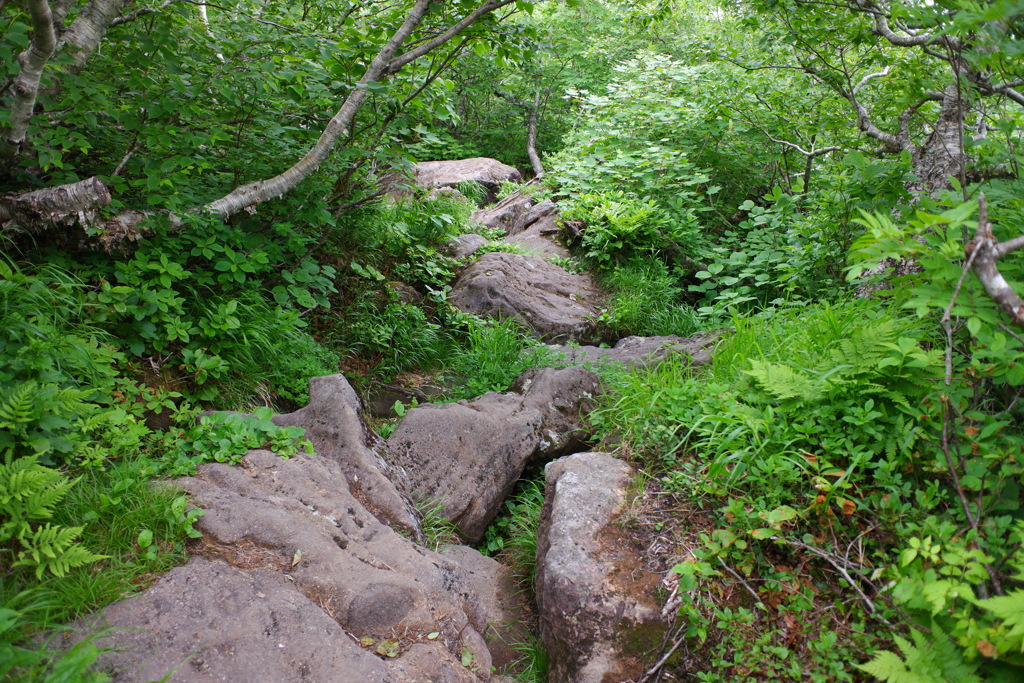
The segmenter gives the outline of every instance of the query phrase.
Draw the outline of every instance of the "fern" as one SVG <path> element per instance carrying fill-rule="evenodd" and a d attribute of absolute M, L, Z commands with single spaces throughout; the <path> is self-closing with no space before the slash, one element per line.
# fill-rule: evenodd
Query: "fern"
<path fill-rule="evenodd" d="M 892 683 L 933 683 L 937 681 L 956 681 L 960 683 L 980 683 L 981 679 L 976 675 L 977 665 L 965 661 L 960 650 L 941 630 L 934 626 L 931 638 L 916 630 L 911 633 L 913 643 L 897 636 L 894 640 L 904 657 L 888 651 L 877 652 L 873 660 L 857 667 L 880 680 Z"/>
<path fill-rule="evenodd" d="M 29 423 L 37 416 L 34 411 L 36 403 L 34 396 L 36 392 L 36 383 L 29 381 L 18 386 L 0 401 L 0 429 L 14 430 L 21 424 Z"/>
<path fill-rule="evenodd" d="M 0 468 L 0 519 L 4 520 L 0 527 L 0 552 L 4 545 L 12 545 L 17 559 L 10 566 L 33 566 L 39 579 L 48 570 L 59 578 L 72 569 L 102 558 L 79 545 L 76 540 L 82 531 L 81 527 L 63 527 L 48 523 L 41 526 L 33 526 L 34 522 L 52 517 L 54 509 L 74 483 L 59 472 L 41 465 L 36 455 L 13 460 L 9 458 Z"/>
<path fill-rule="evenodd" d="M 76 540 L 82 531 L 83 527 L 63 527 L 47 524 L 33 530 L 20 539 L 24 549 L 18 555 L 18 560 L 11 566 L 26 566 L 35 567 L 36 578 L 40 579 L 48 568 L 56 577 L 63 577 L 71 569 L 102 559 L 107 556 L 94 554 L 77 544 Z"/>

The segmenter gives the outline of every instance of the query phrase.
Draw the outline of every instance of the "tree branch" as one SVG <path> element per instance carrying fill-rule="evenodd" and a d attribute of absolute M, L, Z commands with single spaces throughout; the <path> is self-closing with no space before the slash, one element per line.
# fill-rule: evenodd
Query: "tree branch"
<path fill-rule="evenodd" d="M 1024 236 L 1019 237 L 1000 243 L 995 239 L 991 223 L 987 219 L 987 206 L 985 198 L 982 193 L 979 197 L 979 219 L 975 238 L 967 247 L 968 253 L 974 260 L 973 269 L 988 294 L 1011 318 L 1014 324 L 1024 327 L 1024 300 L 1012 288 L 1001 275 L 996 264 L 999 259 L 1016 250 L 1024 247 Z"/>

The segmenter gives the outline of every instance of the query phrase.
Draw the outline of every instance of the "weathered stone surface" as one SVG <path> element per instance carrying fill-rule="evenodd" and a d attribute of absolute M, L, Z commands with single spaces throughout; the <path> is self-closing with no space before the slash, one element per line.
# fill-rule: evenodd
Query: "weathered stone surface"
<path fill-rule="evenodd" d="M 409 411 L 387 442 L 387 451 L 394 464 L 407 474 L 409 491 L 415 498 L 441 505 L 440 514 L 455 524 L 463 538 L 470 542 L 479 541 L 526 465 L 534 459 L 557 456 L 576 446 L 582 425 L 581 413 L 589 408 L 590 400 L 600 389 L 597 374 L 579 367 L 557 370 L 549 368 L 526 371 L 509 393 L 489 393 L 470 402 L 421 406 Z"/>
<path fill-rule="evenodd" d="M 502 181 L 521 182 L 521 176 L 519 171 L 494 159 L 480 157 L 462 160 L 421 162 L 416 165 L 414 171 L 414 181 L 417 186 L 427 189 L 439 187 L 453 187 L 461 182 L 472 181 L 481 185 L 486 191 L 486 196 L 481 205 L 493 202 Z"/>
<path fill-rule="evenodd" d="M 545 256 L 569 257 L 570 253 L 568 249 L 557 240 L 560 230 L 557 220 L 559 213 L 558 207 L 549 200 L 544 200 L 533 207 L 515 221 L 508 231 L 507 242 L 521 245 L 533 252 Z"/>
<path fill-rule="evenodd" d="M 267 451 L 251 451 L 238 467 L 211 463 L 180 483 L 206 512 L 196 526 L 204 533 L 205 555 L 218 560 L 198 559 L 168 574 L 143 595 L 110 607 L 100 615 L 99 627 L 138 628 L 144 631 L 115 631 L 109 636 L 116 648 L 128 650 L 108 660 L 124 681 L 158 679 L 195 651 L 199 654 L 181 670 L 180 680 L 453 681 L 488 680 L 493 660 L 482 633 L 504 632 L 503 624 L 516 621 L 499 567 L 470 548 L 454 549 L 444 556 L 424 549 L 375 519 L 351 494 L 341 465 L 330 459 L 306 453 L 286 461 Z M 396 659 L 381 659 L 361 649 L 351 638 L 401 639 L 401 655 Z M 473 672 L 457 664 L 464 647 L 473 653 Z M 435 630 L 441 634 L 435 641 L 425 638 Z"/>
<path fill-rule="evenodd" d="M 471 219 L 489 228 L 499 228 L 508 233 L 518 218 L 525 214 L 535 203 L 533 197 L 525 193 L 515 193 L 499 201 L 491 207 L 474 211 L 471 215 Z"/>
<path fill-rule="evenodd" d="M 360 399 L 342 374 L 312 378 L 309 384 L 310 401 L 307 406 L 293 413 L 276 415 L 271 420 L 279 426 L 295 425 L 304 428 L 318 455 L 333 460 L 341 466 L 353 495 L 381 521 L 407 530 L 415 534 L 420 534 L 418 514 L 399 490 L 404 473 L 393 469 L 381 454 L 383 443 L 364 423 L 359 413 L 361 406 Z"/>
<path fill-rule="evenodd" d="M 170 679 L 175 683 L 218 681 L 359 681 L 374 682 L 409 681 L 477 682 L 482 678 L 461 666 L 441 642 L 409 639 L 403 643 L 403 654 L 395 660 L 384 659 L 361 647 L 326 611 L 309 600 L 283 573 L 264 567 L 245 572 L 222 562 L 199 558 L 171 571 L 142 595 L 114 604 L 95 618 L 85 620 L 93 629 L 112 628 L 98 643 L 111 650 L 103 655 L 99 664 L 119 682 L 159 680 L 176 669 Z"/>
<path fill-rule="evenodd" d="M 546 469 L 545 500 L 538 532 L 537 568 L 535 582 L 542 640 L 550 660 L 549 680 L 564 683 L 609 683 L 636 679 L 644 669 L 638 658 L 644 650 L 656 647 L 664 627 L 655 596 L 660 577 L 648 573 L 639 565 L 636 551 L 622 541 L 612 522 L 623 506 L 632 471 L 626 464 L 604 453 L 578 453 L 550 463 Z"/>
<path fill-rule="evenodd" d="M 669 336 L 647 337 L 634 336 L 623 338 L 611 348 L 603 348 L 592 346 L 568 346 L 550 345 L 549 348 L 570 364 L 580 365 L 585 364 L 619 363 L 632 367 L 644 367 L 661 362 L 668 356 L 680 353 L 686 354 L 694 366 L 705 365 L 711 362 L 711 352 L 722 331 L 711 331 L 696 334 L 689 337 Z"/>
<path fill-rule="evenodd" d="M 441 247 L 442 251 L 453 258 L 462 259 L 472 255 L 482 246 L 488 243 L 488 239 L 480 235 L 471 233 L 458 236 L 450 240 Z"/>
<path fill-rule="evenodd" d="M 490 253 L 484 255 L 468 268 L 455 283 L 448 300 L 460 310 L 484 316 L 515 319 L 530 329 L 539 337 L 553 342 L 566 341 L 589 341 L 595 336 L 597 308 L 601 295 L 596 281 L 591 275 L 570 273 L 540 257 L 503 253 Z"/>

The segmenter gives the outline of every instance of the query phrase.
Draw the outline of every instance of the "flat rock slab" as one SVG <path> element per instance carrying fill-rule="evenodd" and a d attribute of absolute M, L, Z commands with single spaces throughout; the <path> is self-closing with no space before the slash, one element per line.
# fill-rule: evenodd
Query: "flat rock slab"
<path fill-rule="evenodd" d="M 196 525 L 204 534 L 201 558 L 168 574 L 142 595 L 109 607 L 89 622 L 93 627 L 138 628 L 141 632 L 115 630 L 103 644 L 126 650 L 107 660 L 122 681 L 156 680 L 195 653 L 172 680 L 333 681 L 488 681 L 493 660 L 484 636 L 505 637 L 504 624 L 518 621 L 517 615 L 505 609 L 513 604 L 501 566 L 467 547 L 444 556 L 419 546 L 376 519 L 350 492 L 345 472 L 335 460 L 305 453 L 285 461 L 269 451 L 251 451 L 238 466 L 206 464 L 194 476 L 179 482 L 206 511 Z M 382 657 L 361 649 L 357 640 L 364 637 L 379 641 L 398 638 L 398 657 Z M 473 665 L 467 668 L 458 663 L 464 650 L 472 653 Z"/>
<path fill-rule="evenodd" d="M 463 538 L 472 544 L 479 541 L 528 463 L 538 459 L 555 457 L 577 447 L 582 428 L 582 414 L 591 406 L 591 400 L 600 390 L 599 378 L 595 373 L 580 367 L 526 371 L 509 393 L 488 393 L 470 402 L 420 406 L 409 411 L 387 442 L 387 450 L 393 465 L 406 473 L 411 496 L 439 507 L 439 515 L 453 523 Z"/>
<path fill-rule="evenodd" d="M 505 181 L 521 182 L 522 178 L 519 171 L 494 159 L 480 157 L 470 159 L 447 161 L 433 161 L 417 163 L 414 169 L 414 181 L 417 186 L 426 189 L 441 187 L 454 187 L 460 183 L 470 181 L 480 184 L 486 190 L 486 197 L 481 205 L 493 202 L 501 183 Z"/>
<path fill-rule="evenodd" d="M 111 648 L 101 656 L 99 667 L 119 682 L 162 680 L 166 674 L 173 683 L 220 681 L 306 681 L 313 683 L 337 681 L 383 682 L 440 680 L 473 683 L 481 678 L 466 668 L 439 642 L 407 640 L 403 655 L 395 661 L 373 654 L 372 648 L 363 648 L 326 611 L 310 601 L 282 572 L 264 567 L 245 571 L 221 562 L 196 557 L 188 565 L 172 570 L 142 595 L 112 605 L 88 623 L 95 629 L 114 629 L 98 641 L 100 648 Z"/>
<path fill-rule="evenodd" d="M 603 363 L 617 363 L 632 367 L 645 367 L 659 363 L 669 356 L 685 353 L 693 366 L 708 365 L 711 361 L 711 353 L 722 332 L 717 330 L 695 334 L 689 337 L 669 336 L 644 337 L 634 336 L 623 338 L 611 348 L 604 348 L 592 346 L 566 346 L 552 345 L 548 347 L 568 364 L 575 365 L 599 365 Z"/>
<path fill-rule="evenodd" d="M 644 671 L 643 655 L 656 649 L 667 626 L 663 621 L 655 599 L 661 577 L 645 571 L 639 562 L 637 550 L 626 544 L 612 522 L 624 506 L 633 470 L 623 462 L 603 453 L 578 453 L 550 463 L 545 469 L 545 499 L 539 527 L 535 584 L 542 640 L 550 661 L 549 680 L 564 683 L 611 683 L 637 679 Z"/>
<path fill-rule="evenodd" d="M 540 338 L 551 342 L 592 341 L 596 335 L 597 305 L 603 296 L 594 278 L 586 273 L 571 273 L 541 257 L 504 253 L 490 253 L 482 256 L 461 275 L 452 288 L 447 300 L 462 311 L 488 317 L 517 320 Z"/>

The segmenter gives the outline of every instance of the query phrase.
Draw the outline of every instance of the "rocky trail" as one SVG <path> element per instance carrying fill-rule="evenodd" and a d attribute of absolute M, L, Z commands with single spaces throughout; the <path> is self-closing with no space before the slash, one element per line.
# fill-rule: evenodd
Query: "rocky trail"
<path fill-rule="evenodd" d="M 179 681 L 442 682 L 515 680 L 505 675 L 517 657 L 513 645 L 529 639 L 529 622 L 507 568 L 469 546 L 479 542 L 527 467 L 545 464 L 545 496 L 538 539 L 535 608 L 542 642 L 550 658 L 549 681 L 636 681 L 658 659 L 667 623 L 663 613 L 665 568 L 654 572 L 639 559 L 635 542 L 614 522 L 627 506 L 634 474 L 628 465 L 606 453 L 588 452 L 584 416 L 602 390 L 600 378 L 588 365 L 605 362 L 635 365 L 657 362 L 672 353 L 687 353 L 695 364 L 707 362 L 714 335 L 622 339 L 612 349 L 586 345 L 598 342 L 595 320 L 603 294 L 592 275 L 568 272 L 545 257 L 569 254 L 558 241 L 557 207 L 549 201 L 536 202 L 524 191 L 473 215 L 537 255 L 487 253 L 468 266 L 453 285 L 449 300 L 460 309 L 481 315 L 516 319 L 538 337 L 561 348 L 570 366 L 526 371 L 509 391 L 443 405 L 426 404 L 409 410 L 390 437 L 384 441 L 363 422 L 363 403 L 342 374 L 311 379 L 308 406 L 273 418 L 277 424 L 302 426 L 316 451 L 285 460 L 266 450 L 251 451 L 238 466 L 207 464 L 179 483 L 205 512 L 196 525 L 203 534 L 190 561 L 164 575 L 143 593 L 115 604 L 79 623 L 79 634 L 103 630 L 101 666 L 119 681 Z M 519 180 L 517 172 L 490 159 L 421 164 L 417 182 L 427 188 L 474 180 L 492 194 L 501 180 Z M 440 516 L 452 523 L 464 543 L 433 551 L 424 546 L 417 501 L 437 502 Z M 449 246 L 457 256 L 473 254 L 485 238 L 465 234 Z"/>

